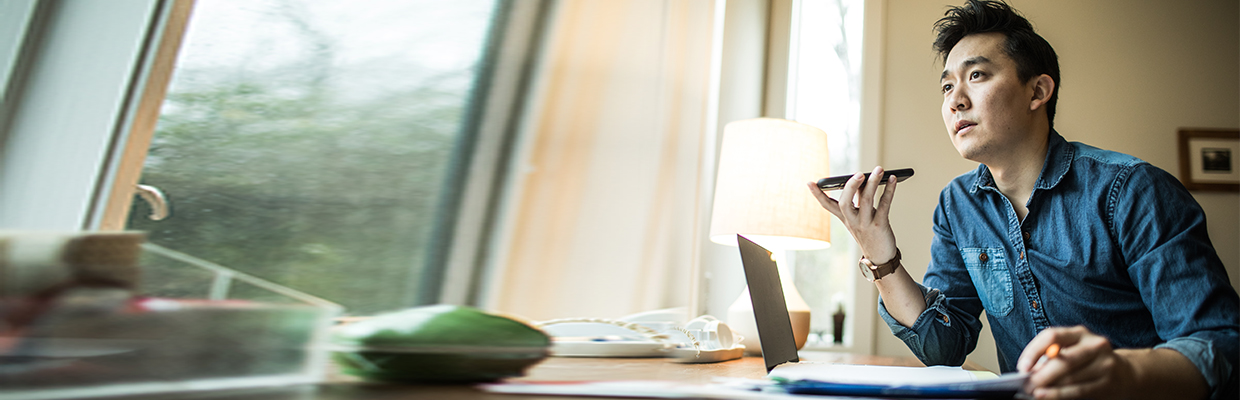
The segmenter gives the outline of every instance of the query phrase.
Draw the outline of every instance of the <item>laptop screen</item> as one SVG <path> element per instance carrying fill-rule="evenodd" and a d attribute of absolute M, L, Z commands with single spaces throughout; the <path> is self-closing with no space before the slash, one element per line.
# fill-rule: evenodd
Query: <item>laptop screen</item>
<path fill-rule="evenodd" d="M 776 366 L 785 363 L 799 361 L 793 332 L 776 263 L 770 251 L 742 236 L 736 236 L 747 281 L 760 343 L 768 373 Z"/>

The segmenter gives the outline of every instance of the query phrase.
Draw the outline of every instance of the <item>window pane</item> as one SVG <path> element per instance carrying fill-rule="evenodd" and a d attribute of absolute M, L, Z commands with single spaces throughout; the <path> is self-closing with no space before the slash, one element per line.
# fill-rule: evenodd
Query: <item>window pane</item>
<path fill-rule="evenodd" d="M 830 167 L 832 176 L 858 172 L 860 104 L 860 85 L 863 0 L 828 0 L 824 1 L 800 1 L 796 36 L 798 43 L 793 66 L 795 80 L 790 83 L 789 98 L 791 119 L 824 129 L 829 135 Z M 798 288 L 813 311 L 809 347 L 852 346 L 852 334 L 856 313 L 873 312 L 854 304 L 858 254 L 855 241 L 837 218 L 831 217 L 832 247 L 824 250 L 795 252 L 795 280 Z M 843 314 L 842 337 L 835 337 L 835 314 Z"/>
<path fill-rule="evenodd" d="M 162 188 L 171 203 L 172 216 L 162 221 L 146 221 L 147 205 L 138 201 L 130 215 L 129 228 L 149 231 L 151 242 L 343 304 L 350 314 L 363 314 L 413 305 L 427 267 L 424 263 L 455 152 L 470 148 L 462 119 L 469 111 L 473 86 L 479 78 L 489 31 L 497 19 L 495 0 L 411 1 L 210 0 L 197 2 L 143 173 L 142 183 Z"/>

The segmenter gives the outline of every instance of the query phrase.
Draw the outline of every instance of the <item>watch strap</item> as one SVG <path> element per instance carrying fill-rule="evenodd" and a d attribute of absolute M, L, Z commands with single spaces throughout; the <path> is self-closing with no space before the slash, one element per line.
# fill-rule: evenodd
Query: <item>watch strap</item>
<path fill-rule="evenodd" d="M 878 280 L 885 276 L 895 272 L 896 269 L 901 265 L 900 263 L 902 256 L 900 251 L 897 247 L 896 255 L 889 261 L 883 264 L 874 264 L 866 257 L 862 255 L 861 262 L 866 265 L 869 266 L 872 272 L 873 280 Z"/>

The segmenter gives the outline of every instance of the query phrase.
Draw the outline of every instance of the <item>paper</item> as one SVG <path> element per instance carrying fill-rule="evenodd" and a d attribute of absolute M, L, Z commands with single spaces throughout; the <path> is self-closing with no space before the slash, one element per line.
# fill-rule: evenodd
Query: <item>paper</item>
<path fill-rule="evenodd" d="M 1020 391 L 1027 375 L 1013 373 L 999 376 L 989 372 L 968 371 L 958 367 L 900 367 L 813 363 L 788 363 L 776 367 L 768 376 L 771 380 L 727 379 L 717 378 L 714 383 L 698 384 L 669 381 L 525 381 L 480 385 L 486 392 L 514 394 L 670 399 L 771 400 L 806 399 L 802 394 L 815 394 L 814 399 L 870 397 L 969 398 L 997 397 L 1010 398 Z"/>
<path fill-rule="evenodd" d="M 781 387 L 791 393 L 836 395 L 941 398 L 951 398 L 996 397 L 1009 398 L 1021 392 L 1027 378 L 1027 374 L 1011 373 L 996 377 L 993 373 L 968 371 L 958 367 L 901 367 L 806 363 L 790 363 L 777 366 L 768 376 L 782 382 Z"/>
<path fill-rule="evenodd" d="M 791 380 L 812 380 L 839 383 L 866 384 L 897 386 L 971 382 L 979 380 L 979 375 L 959 367 L 938 366 L 924 367 L 900 367 L 800 362 L 780 365 L 770 372 L 769 377 Z M 995 377 L 994 373 L 984 372 L 991 377 Z"/>
<path fill-rule="evenodd" d="M 494 393 L 538 395 L 669 399 L 758 400 L 805 400 L 804 396 L 799 396 L 778 392 L 769 392 L 759 391 L 764 387 L 772 389 L 768 381 L 751 381 L 743 383 L 727 383 L 695 384 L 671 381 L 635 380 L 633 381 L 595 381 L 545 382 L 531 381 L 478 385 L 485 391 Z M 831 397 L 814 397 L 827 399 Z"/>

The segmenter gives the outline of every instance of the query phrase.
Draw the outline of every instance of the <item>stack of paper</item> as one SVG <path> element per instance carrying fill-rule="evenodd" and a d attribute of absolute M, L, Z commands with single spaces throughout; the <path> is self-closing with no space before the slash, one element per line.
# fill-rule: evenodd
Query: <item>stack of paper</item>
<path fill-rule="evenodd" d="M 802 394 L 896 398 L 1011 398 L 1021 391 L 1026 378 L 1024 374 L 1006 374 L 999 376 L 989 372 L 968 371 L 958 367 L 902 367 L 812 363 L 786 363 L 777 367 L 768 375 L 771 380 L 753 380 L 721 379 L 709 384 L 693 384 L 670 381 L 591 381 L 569 382 L 519 382 L 483 385 L 483 390 L 498 393 L 578 396 L 595 396 L 641 398 L 688 398 L 744 400 L 805 398 Z"/>

